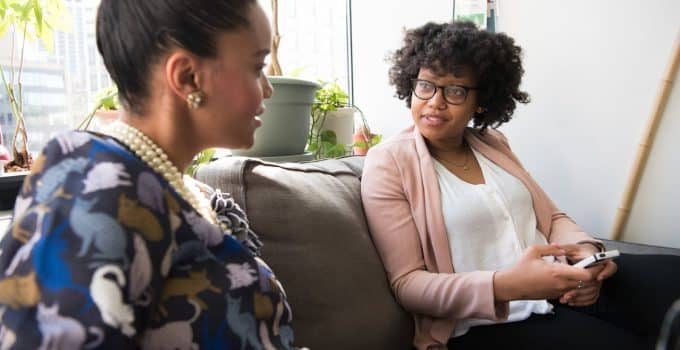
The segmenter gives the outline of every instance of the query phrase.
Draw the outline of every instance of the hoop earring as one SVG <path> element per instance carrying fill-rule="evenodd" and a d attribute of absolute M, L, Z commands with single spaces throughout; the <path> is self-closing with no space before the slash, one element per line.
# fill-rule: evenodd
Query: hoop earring
<path fill-rule="evenodd" d="M 203 92 L 199 90 L 187 94 L 186 101 L 189 107 L 193 109 L 198 109 L 201 105 L 205 96 Z"/>

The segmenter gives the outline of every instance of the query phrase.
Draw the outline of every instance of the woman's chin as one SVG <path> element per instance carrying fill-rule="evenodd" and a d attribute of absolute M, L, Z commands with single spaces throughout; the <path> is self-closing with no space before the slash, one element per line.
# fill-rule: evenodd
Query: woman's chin
<path fill-rule="evenodd" d="M 249 140 L 244 140 L 240 142 L 236 143 L 234 143 L 229 147 L 227 148 L 234 149 L 249 149 L 253 147 L 254 143 L 254 138 L 250 138 Z"/>

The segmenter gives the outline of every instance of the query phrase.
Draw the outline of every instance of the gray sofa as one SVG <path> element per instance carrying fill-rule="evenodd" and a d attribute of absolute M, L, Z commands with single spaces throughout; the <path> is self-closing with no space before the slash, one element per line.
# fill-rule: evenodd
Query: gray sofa
<path fill-rule="evenodd" d="M 345 158 L 298 164 L 294 163 L 278 164 L 240 157 L 226 157 L 199 168 L 196 177 L 214 187 L 230 193 L 247 212 L 251 225 L 265 244 L 262 253 L 264 259 L 273 269 L 284 285 L 293 310 L 296 344 L 316 349 L 332 350 L 337 349 L 410 349 L 414 326 L 410 316 L 396 302 L 390 290 L 382 265 L 371 240 L 363 212 L 360 196 L 360 177 L 364 157 L 355 156 Z M 676 249 L 608 241 L 606 246 L 628 253 L 655 253 L 680 255 L 680 250 Z"/>

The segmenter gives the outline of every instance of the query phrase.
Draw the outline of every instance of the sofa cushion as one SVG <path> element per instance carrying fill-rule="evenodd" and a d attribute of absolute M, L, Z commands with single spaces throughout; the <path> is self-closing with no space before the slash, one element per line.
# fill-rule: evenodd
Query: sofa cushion
<path fill-rule="evenodd" d="M 396 302 L 389 287 L 383 267 L 371 240 L 363 212 L 360 194 L 360 175 L 363 158 L 357 157 L 300 164 L 277 164 L 239 157 L 227 157 L 200 168 L 197 174 L 198 179 L 225 192 L 229 192 L 246 211 L 252 227 L 264 244 L 262 257 L 274 270 L 286 290 L 293 312 L 296 344 L 314 349 L 409 349 L 413 336 L 413 323 L 410 317 Z"/>

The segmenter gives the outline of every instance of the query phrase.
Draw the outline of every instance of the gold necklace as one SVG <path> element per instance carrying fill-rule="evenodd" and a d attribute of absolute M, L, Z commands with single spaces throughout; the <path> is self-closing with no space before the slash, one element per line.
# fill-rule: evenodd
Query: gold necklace
<path fill-rule="evenodd" d="M 103 133 L 109 135 L 128 147 L 131 150 L 150 167 L 164 178 L 176 192 L 198 212 L 202 216 L 210 222 L 216 225 L 219 223 L 216 213 L 210 206 L 209 202 L 192 182 L 193 181 L 188 175 L 184 175 L 169 159 L 166 153 L 154 142 L 138 129 L 126 123 L 117 120 L 104 130 Z M 219 225 L 225 232 L 229 228 L 224 225 Z"/>
<path fill-rule="evenodd" d="M 461 164 L 457 164 L 447 159 L 442 158 L 439 160 L 459 168 L 462 168 L 464 172 L 465 171 L 469 171 L 469 169 L 470 169 L 468 165 L 469 161 L 469 153 L 467 150 L 465 154 L 465 159 L 462 165 Z"/>

